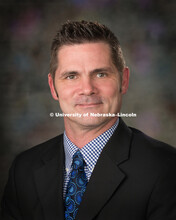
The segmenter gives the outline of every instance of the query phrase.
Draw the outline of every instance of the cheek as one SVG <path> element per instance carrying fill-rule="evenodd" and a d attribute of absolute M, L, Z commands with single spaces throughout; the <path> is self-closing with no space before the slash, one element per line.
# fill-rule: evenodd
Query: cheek
<path fill-rule="evenodd" d="M 70 99 L 72 96 L 72 88 L 68 86 L 64 85 L 57 85 L 56 89 L 57 89 L 58 94 L 59 98 L 60 101 Z"/>
<path fill-rule="evenodd" d="M 105 97 L 109 99 L 114 98 L 116 98 L 119 94 L 119 89 L 120 89 L 117 83 L 107 83 L 102 87 L 101 85 L 101 89 L 100 94 Z"/>

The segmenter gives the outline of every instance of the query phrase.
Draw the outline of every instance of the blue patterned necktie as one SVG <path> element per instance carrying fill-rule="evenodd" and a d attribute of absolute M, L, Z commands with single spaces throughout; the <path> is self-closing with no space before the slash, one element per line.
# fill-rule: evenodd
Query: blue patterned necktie
<path fill-rule="evenodd" d="M 68 183 L 65 200 L 65 218 L 66 220 L 70 220 L 75 219 L 78 209 L 79 206 L 82 200 L 83 193 L 84 193 L 86 189 L 87 181 L 86 175 L 84 169 L 85 163 L 83 159 L 83 157 L 79 150 L 74 154 L 73 159 L 72 166 L 72 170 L 70 175 L 70 179 Z"/>

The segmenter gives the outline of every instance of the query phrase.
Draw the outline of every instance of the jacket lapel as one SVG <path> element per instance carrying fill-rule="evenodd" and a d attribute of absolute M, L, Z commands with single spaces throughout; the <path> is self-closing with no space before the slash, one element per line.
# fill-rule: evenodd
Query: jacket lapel
<path fill-rule="evenodd" d="M 76 219 L 83 220 L 90 220 L 94 218 L 100 211 L 113 194 L 118 188 L 125 178 L 125 173 L 118 166 L 128 160 L 130 144 L 132 135 L 130 130 L 120 118 L 120 121 L 117 129 L 107 144 L 104 148 L 93 172 L 85 193 L 83 197 L 83 200 L 80 206 Z"/>
<path fill-rule="evenodd" d="M 43 154 L 42 161 L 43 165 L 37 170 L 34 173 L 36 185 L 38 193 L 43 210 L 45 219 L 48 220 L 53 220 L 64 219 L 63 193 L 63 175 L 64 157 L 63 144 L 61 139 L 60 142 L 56 142 L 54 146 L 50 146 L 48 151 Z"/>

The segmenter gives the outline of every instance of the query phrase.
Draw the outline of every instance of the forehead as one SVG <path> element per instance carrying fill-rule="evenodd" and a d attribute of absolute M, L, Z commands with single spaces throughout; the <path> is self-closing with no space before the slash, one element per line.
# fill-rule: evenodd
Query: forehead
<path fill-rule="evenodd" d="M 111 50 L 108 44 L 103 42 L 92 42 L 90 43 L 85 43 L 69 45 L 65 45 L 60 48 L 58 52 L 58 57 L 59 65 L 64 62 L 68 63 L 69 64 L 75 62 L 87 61 L 96 62 L 110 62 L 111 60 Z"/>

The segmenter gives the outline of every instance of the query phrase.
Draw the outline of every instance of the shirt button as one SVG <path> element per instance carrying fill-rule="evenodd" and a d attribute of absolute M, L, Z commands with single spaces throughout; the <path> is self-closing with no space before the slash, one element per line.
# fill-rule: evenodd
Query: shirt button
<path fill-rule="evenodd" d="M 69 171 L 69 169 L 67 167 L 66 170 L 67 174 Z"/>

